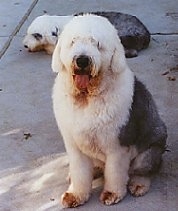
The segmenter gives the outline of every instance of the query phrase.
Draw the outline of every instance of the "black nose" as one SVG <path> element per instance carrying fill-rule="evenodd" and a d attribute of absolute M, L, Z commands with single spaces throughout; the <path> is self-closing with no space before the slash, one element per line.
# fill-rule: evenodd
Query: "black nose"
<path fill-rule="evenodd" d="M 81 55 L 83 56 L 79 56 L 76 60 L 76 63 L 79 68 L 86 68 L 89 64 L 90 60 L 88 56 L 87 56 Z"/>
<path fill-rule="evenodd" d="M 28 46 L 26 45 L 23 46 L 26 48 L 28 48 Z"/>

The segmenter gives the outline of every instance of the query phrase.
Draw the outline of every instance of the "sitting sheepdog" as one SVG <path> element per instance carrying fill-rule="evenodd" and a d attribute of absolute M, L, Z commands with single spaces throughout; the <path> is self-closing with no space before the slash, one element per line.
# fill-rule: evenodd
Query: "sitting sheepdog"
<path fill-rule="evenodd" d="M 127 14 L 116 12 L 91 12 L 94 14 L 99 15 L 105 17 L 116 27 L 118 34 L 125 49 L 125 53 L 128 58 L 137 56 L 138 52 L 139 51 L 148 47 L 150 40 L 150 33 L 140 20 L 134 16 Z M 27 35 L 25 37 L 23 41 L 24 47 L 28 49 L 31 52 L 45 50 L 48 54 L 52 54 L 56 44 L 59 36 L 65 24 L 75 16 L 54 16 L 44 15 L 38 17 L 32 22 L 27 31 Z"/>
<path fill-rule="evenodd" d="M 133 196 L 142 196 L 149 190 L 151 174 L 156 172 L 161 164 L 162 154 L 165 150 L 167 134 L 165 125 L 159 116 L 154 102 L 151 95 L 144 86 L 134 75 L 127 65 L 122 44 L 121 43 L 116 30 L 113 26 L 106 18 L 94 15 L 84 15 L 73 18 L 65 27 L 59 39 L 52 58 L 52 67 L 53 71 L 58 72 L 53 89 L 53 108 L 57 122 L 65 143 L 66 150 L 69 156 L 71 184 L 66 192 L 62 195 L 61 200 L 64 207 L 76 207 L 86 202 L 89 198 L 91 191 L 94 167 L 102 168 L 104 175 L 104 187 L 100 197 L 101 202 L 106 205 L 111 205 L 117 203 L 123 199 L 127 192 L 127 186 Z"/>

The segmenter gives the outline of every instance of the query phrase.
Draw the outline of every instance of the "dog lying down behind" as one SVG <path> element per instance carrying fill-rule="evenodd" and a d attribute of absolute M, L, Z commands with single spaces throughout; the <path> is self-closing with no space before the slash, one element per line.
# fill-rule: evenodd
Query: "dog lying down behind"
<path fill-rule="evenodd" d="M 139 51 L 148 47 L 150 40 L 150 33 L 141 21 L 137 17 L 127 14 L 116 12 L 91 12 L 93 14 L 106 17 L 113 24 L 117 30 L 118 34 L 125 49 L 125 54 L 127 58 L 133 57 L 137 56 L 138 52 Z M 27 31 L 27 35 L 25 37 L 23 41 L 24 47 L 28 49 L 30 52 L 34 52 L 44 50 L 49 54 L 52 54 L 53 51 L 58 39 L 58 37 L 62 31 L 66 23 L 71 20 L 75 16 L 54 16 L 44 15 L 38 17 L 32 22 Z M 75 15 L 80 15 L 84 13 L 80 13 Z"/>
<path fill-rule="evenodd" d="M 117 31 L 109 21 L 104 17 L 92 15 L 75 16 L 64 28 L 60 36 L 52 57 L 52 67 L 53 71 L 58 72 L 53 89 L 53 108 L 56 120 L 64 141 L 70 164 L 70 177 L 71 183 L 67 191 L 62 195 L 61 200 L 64 207 L 76 207 L 86 202 L 90 198 L 94 169 L 99 168 L 104 174 L 104 185 L 103 190 L 100 196 L 100 201 L 106 205 L 111 205 L 119 202 L 127 195 L 127 187 L 133 196 L 142 196 L 149 191 L 151 180 L 151 175 L 157 172 L 162 160 L 162 155 L 165 150 L 167 134 L 165 125 L 159 115 L 153 99 L 151 95 L 144 85 L 136 78 L 126 63 L 123 46 L 117 34 Z"/>

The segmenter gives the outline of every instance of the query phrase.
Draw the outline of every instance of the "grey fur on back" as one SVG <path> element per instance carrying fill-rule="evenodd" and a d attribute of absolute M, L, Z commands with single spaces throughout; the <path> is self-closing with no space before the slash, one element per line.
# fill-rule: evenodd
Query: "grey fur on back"
<path fill-rule="evenodd" d="M 140 154 L 133 163 L 132 170 L 135 169 L 134 172 L 138 174 L 147 174 L 156 172 L 158 170 L 161 163 L 162 155 L 166 148 L 167 131 L 166 127 L 164 123 L 160 117 L 156 106 L 151 94 L 142 83 L 135 78 L 134 94 L 132 106 L 130 110 L 130 117 L 126 125 L 122 127 L 119 136 L 120 144 L 124 146 L 135 145 Z"/>

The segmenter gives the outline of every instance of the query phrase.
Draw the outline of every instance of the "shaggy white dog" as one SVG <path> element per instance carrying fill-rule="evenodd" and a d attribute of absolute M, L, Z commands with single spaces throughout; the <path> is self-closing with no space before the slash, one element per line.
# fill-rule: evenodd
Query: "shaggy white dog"
<path fill-rule="evenodd" d="M 74 16 L 54 16 L 45 15 L 35 18 L 34 20 L 30 25 L 27 31 L 27 35 L 25 37 L 23 41 L 24 47 L 28 49 L 30 52 L 34 52 L 44 50 L 49 54 L 52 54 L 53 52 L 58 39 L 58 35 L 60 34 L 63 29 L 64 25 L 70 21 L 73 17 Z"/>
<path fill-rule="evenodd" d="M 90 195 L 93 176 L 93 170 L 95 166 L 100 167 L 104 173 L 104 188 L 101 194 L 100 199 L 103 204 L 110 205 L 116 203 L 123 199 L 127 192 L 127 184 L 131 193 L 136 196 L 144 195 L 149 189 L 150 183 L 150 178 L 148 175 L 157 169 L 161 162 L 161 156 L 164 151 L 166 139 L 166 129 L 158 114 L 154 103 L 149 92 L 145 89 L 144 85 L 135 78 L 133 73 L 127 66 L 123 47 L 117 34 L 116 30 L 107 19 L 93 15 L 85 15 L 73 18 L 65 27 L 59 39 L 53 54 L 52 63 L 52 69 L 56 72 L 58 72 L 53 89 L 53 106 L 56 119 L 64 140 L 66 149 L 69 156 L 71 184 L 66 192 L 62 195 L 61 200 L 64 207 L 75 207 L 82 204 L 87 201 Z"/>

